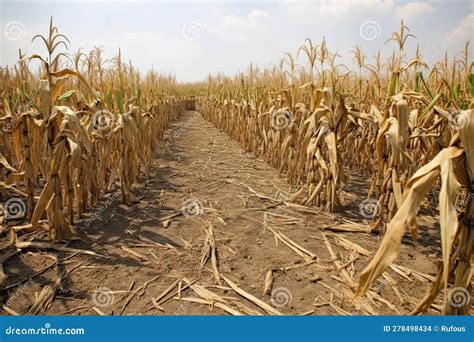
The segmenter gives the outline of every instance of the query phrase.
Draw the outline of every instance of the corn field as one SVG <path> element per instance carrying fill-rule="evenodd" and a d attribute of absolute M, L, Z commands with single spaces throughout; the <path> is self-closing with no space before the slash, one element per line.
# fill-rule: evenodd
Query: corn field
<path fill-rule="evenodd" d="M 48 35 L 33 37 L 43 42 L 47 51 L 46 57 L 36 54 L 29 56 L 20 55 L 20 62 L 11 70 L 3 69 L 1 77 L 2 113 L 0 124 L 2 179 L 0 186 L 2 194 L 7 197 L 17 196 L 25 201 L 26 207 L 17 209 L 26 212 L 29 224 L 17 227 L 15 231 L 45 230 L 55 242 L 73 237 L 71 227 L 77 219 L 90 209 L 101 196 L 113 190 L 118 182 L 123 203 L 137 202 L 130 190 L 131 185 L 141 174 L 146 175 L 151 159 L 151 154 L 169 122 L 175 118 L 183 107 L 182 100 L 168 94 L 175 81 L 172 77 L 151 72 L 142 78 L 132 64 L 122 63 L 120 52 L 111 62 L 114 68 L 106 69 L 102 57 L 102 48 L 98 47 L 86 55 L 81 49 L 72 57 L 59 50 L 68 46 L 69 39 L 61 34 L 51 21 Z M 30 60 L 40 60 L 40 77 L 35 77 L 27 67 Z M 65 60 L 73 63 L 74 69 L 66 67 Z"/>
<path fill-rule="evenodd" d="M 332 211 L 341 209 L 344 186 L 351 182 L 351 175 L 347 174 L 348 165 L 371 180 L 367 198 L 377 197 L 371 209 L 375 215 L 370 228 L 384 231 L 383 240 L 373 260 L 361 274 L 358 297 L 364 294 L 398 254 L 403 234 L 407 228 L 413 238 L 417 238 L 416 214 L 421 209 L 438 212 L 443 256 L 438 275 L 430 291 L 417 306 L 413 313 L 423 312 L 430 306 L 442 288 L 449 286 L 470 288 L 474 263 L 473 232 L 474 204 L 470 195 L 463 206 L 459 206 L 461 189 L 471 194 L 474 177 L 474 73 L 474 64 L 468 55 L 468 45 L 451 60 L 447 56 L 430 68 L 424 61 L 420 51 L 411 59 L 403 52 L 406 41 L 414 36 L 402 21 L 399 32 L 394 32 L 390 41 L 398 48 L 387 62 L 381 60 L 380 53 L 375 56 L 375 64 L 368 64 L 361 48 L 357 46 L 351 52 L 359 69 L 355 72 L 337 63 L 337 53 L 330 51 L 325 40 L 316 45 L 308 38 L 295 54 L 287 53 L 278 66 L 263 70 L 250 65 L 247 73 L 231 78 L 220 75 L 209 80 L 207 93 L 200 98 L 199 103 L 205 118 L 240 142 L 243 148 L 261 156 L 280 171 L 296 189 L 291 201 L 305 205 L 313 205 Z M 445 312 L 449 314 L 468 314 L 470 305 L 455 310 L 447 304 Z M 431 189 L 437 189 L 439 196 L 435 209 L 426 196 Z M 306 64 L 297 64 L 296 59 L 300 56 L 306 58 Z M 422 70 L 430 70 L 426 77 Z"/>
<path fill-rule="evenodd" d="M 220 74 L 198 84 L 179 84 L 172 76 L 151 71 L 143 75 L 130 63 L 123 63 L 120 50 L 113 59 L 104 60 L 102 46 L 87 53 L 81 49 L 75 53 L 68 52 L 69 40 L 51 21 L 48 34 L 35 36 L 32 40 L 43 41 L 46 54 L 24 55 L 20 50 L 19 61 L 13 68 L 0 70 L 0 203 L 8 203 L 7 199 L 18 199 L 20 216 L 10 208 L 0 207 L 0 227 L 13 245 L 24 233 L 43 232 L 55 243 L 69 241 L 75 237 L 74 227 L 90 213 L 97 201 L 108 193 L 119 191 L 122 204 L 133 205 L 141 200 L 133 194 L 132 185 L 149 176 L 154 152 L 162 148 L 161 140 L 168 126 L 185 110 L 197 110 L 209 122 L 240 143 L 241 148 L 275 167 L 291 188 L 290 204 L 314 208 L 328 214 L 344 212 L 351 197 L 346 188 L 367 179 L 362 188 L 369 209 L 368 234 L 381 234 L 381 242 L 371 261 L 360 274 L 355 300 L 360 299 L 399 255 L 404 233 L 408 232 L 414 241 L 418 238 L 417 214 L 421 211 L 437 218 L 441 244 L 442 258 L 430 289 L 412 311 L 414 315 L 427 312 L 439 294 L 443 294 L 443 314 L 467 315 L 471 309 L 471 300 L 459 307 L 448 306 L 447 294 L 450 288 L 465 288 L 471 294 L 474 259 L 474 205 L 472 197 L 474 178 L 474 67 L 467 42 L 465 49 L 432 65 L 427 65 L 420 50 L 413 56 L 407 56 L 404 45 L 415 37 L 403 22 L 387 43 L 395 47 L 392 56 L 384 61 L 379 51 L 372 64 L 358 45 L 350 53 L 357 67 L 355 71 L 337 61 L 340 57 L 325 39 L 317 44 L 307 37 L 297 51 L 285 54 L 278 65 L 263 69 L 253 65 L 233 77 Z M 216 248 L 211 226 L 205 231 L 210 248 Z M 33 60 L 39 64 L 38 70 L 33 72 L 29 65 Z M 5 285 L 4 273 L 0 269 L 0 287 Z M 216 280 L 221 281 L 215 263 Z"/>

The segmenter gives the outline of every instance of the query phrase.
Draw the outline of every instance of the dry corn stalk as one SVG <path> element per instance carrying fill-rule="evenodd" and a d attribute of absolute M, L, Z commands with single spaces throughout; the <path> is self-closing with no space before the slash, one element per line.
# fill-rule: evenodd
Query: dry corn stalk
<path fill-rule="evenodd" d="M 3 200 L 15 196 L 26 203 L 28 214 L 25 218 L 31 222 L 33 228 L 40 229 L 40 222 L 46 214 L 51 237 L 56 241 L 72 237 L 72 226 L 75 220 L 91 209 L 100 196 L 112 189 L 116 181 L 120 181 L 123 201 L 127 203 L 135 200 L 130 188 L 142 170 L 147 173 L 153 150 L 157 148 L 157 141 L 170 121 L 183 109 L 184 101 L 163 93 L 155 93 L 155 89 L 162 85 L 170 86 L 175 80 L 169 77 L 150 73 L 144 80 L 131 64 L 123 65 L 119 54 L 115 60 L 117 69 L 106 69 L 103 64 L 101 48 L 95 48 L 83 65 L 87 67 L 87 72 L 80 72 L 81 59 L 86 55 L 80 51 L 75 55 L 76 70 L 61 67 L 68 53 L 57 51 L 63 47 L 67 48 L 69 41 L 65 36 L 60 34 L 51 20 L 48 36 L 34 36 L 43 41 L 48 53 L 46 57 L 35 54 L 27 58 L 20 52 L 19 70 L 15 69 L 16 76 L 12 77 L 8 71 L 0 70 L 5 77 L 0 94 L 14 94 L 14 98 L 7 99 L 0 95 L 0 144 L 0 192 Z M 42 68 L 40 76 L 36 79 L 28 69 L 28 60 L 40 60 Z M 95 90 L 92 85 L 97 83 L 101 86 L 101 92 Z"/>

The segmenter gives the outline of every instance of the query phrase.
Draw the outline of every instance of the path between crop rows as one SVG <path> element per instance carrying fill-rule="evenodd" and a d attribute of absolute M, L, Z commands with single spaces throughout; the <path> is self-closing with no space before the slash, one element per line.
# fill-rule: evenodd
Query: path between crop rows
<path fill-rule="evenodd" d="M 142 201 L 131 206 L 121 205 L 118 197 L 110 204 L 105 199 L 95 207 L 97 219 L 84 220 L 76 226 L 80 240 L 69 242 L 68 247 L 93 251 L 104 257 L 51 251 L 45 252 L 32 251 L 13 258 L 4 265 L 9 277 L 7 286 L 36 273 L 53 262 L 51 255 L 58 256 L 59 265 L 51 268 L 23 286 L 9 290 L 9 307 L 22 314 L 28 312 L 38 293 L 47 285 L 54 286 L 62 274 L 53 302 L 44 314 L 145 314 L 156 315 L 225 314 L 230 311 L 246 314 L 269 314 L 273 309 L 284 314 L 392 314 L 409 312 L 430 286 L 425 273 L 434 274 L 435 270 L 430 260 L 438 242 L 420 245 L 407 238 L 397 264 L 419 272 L 423 275 L 407 275 L 406 270 L 390 271 L 378 281 L 370 298 L 356 304 L 351 303 L 351 279 L 357 282 L 359 273 L 370 260 L 370 256 L 350 252 L 351 242 L 373 253 L 379 245 L 380 236 L 372 234 L 322 231 L 321 227 L 335 224 L 349 215 L 353 221 L 363 222 L 356 205 L 354 210 L 333 215 L 317 214 L 317 210 L 286 206 L 282 203 L 290 187 L 275 169 L 253 155 L 242 150 L 238 144 L 194 112 L 184 112 L 167 132 L 154 161 L 149 180 L 142 179 L 132 190 Z M 267 304 L 258 305 L 239 295 L 241 289 Z M 273 280 L 269 291 L 263 295 L 265 279 L 270 280 L 269 273 Z M 239 288 L 237 292 L 228 285 L 226 278 Z M 214 249 L 217 263 L 214 268 L 212 256 Z M 193 207 L 182 215 L 183 202 L 186 208 Z M 178 288 L 183 289 L 179 300 Z M 207 305 L 213 301 L 222 304 Z"/>

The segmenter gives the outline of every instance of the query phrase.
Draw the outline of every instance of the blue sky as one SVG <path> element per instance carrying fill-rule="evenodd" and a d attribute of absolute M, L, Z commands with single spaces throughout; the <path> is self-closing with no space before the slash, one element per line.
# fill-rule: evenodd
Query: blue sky
<path fill-rule="evenodd" d="M 361 45 L 369 63 L 379 48 L 386 57 L 395 49 L 393 44 L 384 44 L 394 30 L 398 30 L 400 18 L 404 20 L 419 40 L 409 41 L 406 52 L 411 57 L 418 42 L 425 57 L 430 62 L 443 56 L 446 50 L 452 55 L 462 49 L 465 41 L 470 39 L 474 45 L 474 2 L 468 0 L 416 1 L 370 0 L 351 1 L 343 0 L 287 1 L 146 1 L 21 1 L 0 0 L 0 24 L 1 28 L 0 65 L 12 65 L 17 61 L 19 48 L 28 53 L 44 53 L 44 48 L 37 42 L 31 44 L 31 38 L 34 34 L 47 33 L 49 18 L 53 14 L 55 24 L 71 41 L 70 53 L 82 47 L 89 51 L 94 45 L 101 45 L 105 47 L 107 57 L 111 57 L 121 47 L 124 60 L 130 59 L 140 70 L 146 71 L 153 65 L 155 70 L 174 73 L 180 82 L 204 80 L 209 73 L 223 72 L 230 74 L 246 69 L 251 61 L 261 66 L 278 63 L 286 50 L 294 54 L 307 36 L 317 43 L 325 36 L 331 51 L 337 50 L 342 56 L 340 63 L 351 63 L 350 51 L 356 43 Z M 474 51 L 471 45 L 471 58 Z"/>

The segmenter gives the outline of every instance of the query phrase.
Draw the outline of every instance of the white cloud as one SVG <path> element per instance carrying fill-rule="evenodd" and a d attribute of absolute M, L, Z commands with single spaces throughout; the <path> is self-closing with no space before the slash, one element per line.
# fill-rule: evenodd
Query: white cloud
<path fill-rule="evenodd" d="M 373 15 L 378 15 L 389 12 L 395 8 L 393 0 L 356 0 L 352 1 L 344 0 L 318 0 L 320 1 L 304 2 L 297 1 L 294 3 L 288 4 L 289 13 L 295 13 L 304 17 L 317 16 L 325 16 L 327 19 L 330 16 L 353 15 L 355 13 L 361 13 Z"/>
<path fill-rule="evenodd" d="M 249 13 L 247 17 L 249 21 L 257 24 L 267 22 L 271 17 L 271 15 L 264 11 L 258 9 L 254 9 Z"/>
<path fill-rule="evenodd" d="M 412 2 L 406 4 L 402 6 L 398 6 L 395 11 L 396 15 L 401 19 L 407 19 L 415 17 L 433 11 L 433 7 L 428 3 L 424 2 Z"/>
<path fill-rule="evenodd" d="M 271 34 L 272 25 L 271 21 L 273 17 L 268 13 L 259 9 L 254 9 L 245 16 L 238 16 L 234 14 L 223 15 L 218 22 L 212 25 L 208 23 L 204 25 L 206 33 L 209 32 L 213 37 L 225 42 L 242 43 L 248 44 L 249 41 L 253 40 L 257 37 L 261 38 L 266 35 Z"/>
<path fill-rule="evenodd" d="M 263 11 L 258 9 L 254 9 L 246 17 L 242 17 L 231 14 L 232 15 L 227 15 L 222 18 L 222 25 L 221 29 L 229 28 L 244 29 L 248 30 L 249 29 L 256 29 L 263 26 L 267 25 L 270 19 L 271 19 L 271 15 Z"/>
<path fill-rule="evenodd" d="M 75 3 L 73 9 L 78 21 L 87 21 L 90 25 L 78 26 L 68 19 L 72 7 L 46 1 L 43 6 L 33 7 L 28 3 L 18 5 L 8 1 L 2 9 L 1 21 L 19 20 L 23 23 L 27 32 L 23 38 L 16 40 L 3 40 L 4 25 L 0 24 L 0 65 L 16 63 L 19 51 L 44 53 L 44 48 L 39 41 L 30 42 L 32 33 L 44 33 L 52 13 L 61 33 L 66 33 L 72 44 L 70 50 L 75 52 L 80 45 L 87 51 L 94 45 L 105 45 L 104 57 L 108 58 L 116 54 L 120 45 L 123 61 L 129 60 L 144 73 L 154 64 L 156 70 L 173 71 L 179 80 L 190 81 L 205 79 L 208 73 L 224 72 L 231 75 L 240 70 L 246 70 L 251 61 L 261 66 L 278 62 L 286 51 L 294 55 L 307 36 L 316 44 L 325 36 L 330 51 L 337 51 L 342 57 L 335 62 L 351 65 L 352 57 L 349 52 L 355 44 L 361 45 L 370 63 L 377 50 L 381 50 L 382 55 L 389 56 L 394 48 L 394 44 L 384 44 L 394 31 L 398 31 L 401 18 L 406 19 L 406 23 L 419 40 L 408 40 L 405 52 L 411 58 L 418 42 L 422 48 L 422 55 L 429 57 L 443 53 L 442 41 L 450 55 L 461 50 L 465 41 L 470 38 L 474 42 L 472 35 L 474 18 L 465 17 L 474 10 L 472 0 L 441 1 L 415 0 L 295 0 L 265 1 L 253 8 L 250 1 L 241 2 L 216 0 L 198 1 L 184 0 L 180 2 L 145 3 L 141 0 L 136 4 L 93 4 Z M 372 40 L 365 40 L 360 33 L 361 24 L 374 21 L 380 26 L 380 36 Z M 202 29 L 195 39 L 189 39 L 183 32 L 183 26 L 190 23 L 197 23 L 194 28 Z M 299 62 L 305 63 L 305 59 L 301 57 Z"/>

